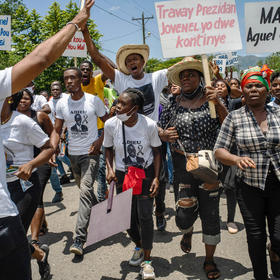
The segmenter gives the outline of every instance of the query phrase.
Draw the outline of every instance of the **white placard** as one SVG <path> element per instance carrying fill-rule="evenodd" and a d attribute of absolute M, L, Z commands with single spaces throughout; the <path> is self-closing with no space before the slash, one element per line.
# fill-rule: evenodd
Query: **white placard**
<path fill-rule="evenodd" d="M 237 52 L 230 52 L 228 53 L 216 55 L 214 59 L 216 62 L 217 64 L 217 60 L 220 65 L 224 63 L 221 62 L 221 60 L 225 60 L 226 62 L 226 67 L 231 66 L 232 66 L 237 63 L 238 63 L 238 59 Z"/>
<path fill-rule="evenodd" d="M 227 59 L 222 58 L 222 59 L 215 58 L 212 60 L 214 60 L 216 64 L 219 68 L 219 72 L 223 74 L 224 76 L 226 68 L 227 67 L 226 62 L 227 64 Z"/>
<path fill-rule="evenodd" d="M 199 54 L 203 54 L 232 51 L 242 49 L 242 46 L 236 9 L 235 0 L 227 0 L 223 1 L 215 0 L 175 0 L 177 1 L 156 2 L 155 5 L 163 55 L 166 58 Z"/>
<path fill-rule="evenodd" d="M 246 42 L 246 47 L 247 53 L 254 54 L 273 52 L 279 51 L 280 39 L 280 1 L 275 1 L 273 2 L 261 2 L 245 3 Z"/>
<path fill-rule="evenodd" d="M 78 31 L 77 31 L 73 37 L 71 41 L 62 55 L 62 56 L 73 57 L 87 57 L 87 50 L 86 43 L 83 36 L 82 32 Z"/>
<path fill-rule="evenodd" d="M 9 15 L 0 15 L 0 50 L 4 50 L 7 51 L 11 50 L 11 16 Z"/>

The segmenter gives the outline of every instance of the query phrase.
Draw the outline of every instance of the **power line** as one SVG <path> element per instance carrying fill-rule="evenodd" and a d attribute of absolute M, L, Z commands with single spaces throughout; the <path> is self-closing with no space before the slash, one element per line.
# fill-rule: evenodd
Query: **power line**
<path fill-rule="evenodd" d="M 102 40 L 101 43 L 104 42 L 105 42 L 118 39 L 123 38 L 135 33 L 136 32 L 140 30 L 141 30 L 141 28 L 137 30 L 123 35 L 117 37 L 109 38 L 111 39 Z"/>
<path fill-rule="evenodd" d="M 131 15 L 120 8 L 119 11 L 126 15 L 127 16 L 129 16 L 130 18 Z M 102 0 L 105 2 L 110 6 L 112 6 L 113 4 L 108 2 L 107 0 Z M 114 7 L 115 6 L 113 6 L 113 7 Z"/>
<path fill-rule="evenodd" d="M 135 7 L 140 11 L 141 11 L 140 7 L 141 8 L 148 13 L 152 15 L 152 13 L 148 10 L 143 7 L 144 6 L 138 5 L 140 4 L 135 1 L 137 0 L 129 0 L 133 3 L 134 7 Z M 135 5 L 136 2 L 137 5 Z"/>
<path fill-rule="evenodd" d="M 106 10 L 102 8 L 95 4 L 95 8 L 96 7 L 105 12 L 111 15 L 112 16 L 113 16 L 125 22 L 135 26 L 140 27 L 140 25 L 136 24 L 133 23 L 114 14 L 113 13 Z"/>

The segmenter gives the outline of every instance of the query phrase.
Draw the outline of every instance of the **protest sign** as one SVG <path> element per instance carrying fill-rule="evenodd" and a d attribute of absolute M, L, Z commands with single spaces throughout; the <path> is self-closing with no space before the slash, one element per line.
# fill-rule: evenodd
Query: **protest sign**
<path fill-rule="evenodd" d="M 213 60 L 219 68 L 219 72 L 223 74 L 224 76 L 226 68 L 227 67 L 226 62 L 227 64 L 227 59 L 221 58 L 223 59 L 215 58 Z"/>
<path fill-rule="evenodd" d="M 7 51 L 11 50 L 11 16 L 9 15 L 0 15 L 0 50 L 4 50 Z"/>
<path fill-rule="evenodd" d="M 236 9 L 235 0 L 227 0 L 223 2 L 216 0 L 194 0 L 182 1 L 178 0 L 176 1 L 156 2 L 155 5 L 163 55 L 166 58 L 181 56 L 186 56 L 198 54 L 202 54 L 202 61 L 205 80 L 207 85 L 211 85 L 208 63 L 206 54 L 224 51 L 231 51 L 241 49 L 242 46 Z M 211 117 L 214 118 L 216 117 L 214 102 L 209 102 Z"/>
<path fill-rule="evenodd" d="M 247 53 L 252 53 L 250 54 L 259 53 L 274 52 L 279 51 L 280 37 L 280 1 L 269 2 L 261 2 L 245 3 L 245 14 L 246 36 L 246 47 Z"/>
<path fill-rule="evenodd" d="M 155 5 L 163 55 L 166 58 L 199 54 L 204 54 L 238 50 L 242 48 L 242 44 L 240 34 L 235 2 L 234 0 L 227 0 L 222 2 L 218 0 L 194 0 L 182 1 L 178 0 L 176 1 L 156 2 Z"/>
<path fill-rule="evenodd" d="M 87 57 L 87 50 L 86 43 L 83 36 L 82 32 L 78 31 L 77 31 L 73 37 L 71 41 L 68 45 L 62 56 L 79 57 Z"/>

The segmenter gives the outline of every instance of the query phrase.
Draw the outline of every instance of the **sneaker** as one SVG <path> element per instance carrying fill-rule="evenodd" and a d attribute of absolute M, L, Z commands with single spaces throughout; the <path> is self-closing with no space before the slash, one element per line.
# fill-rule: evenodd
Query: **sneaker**
<path fill-rule="evenodd" d="M 160 216 L 156 216 L 156 224 L 158 231 L 164 231 L 166 227 L 166 220 L 164 216 L 165 215 L 158 215 Z"/>
<path fill-rule="evenodd" d="M 142 248 L 135 247 L 134 252 L 132 257 L 129 261 L 129 265 L 134 266 L 139 266 L 142 262 L 144 258 L 144 253 Z"/>
<path fill-rule="evenodd" d="M 79 238 L 75 238 L 73 245 L 70 248 L 70 252 L 75 254 L 78 255 L 82 256 L 83 254 L 83 244 L 84 244 Z"/>
<path fill-rule="evenodd" d="M 42 280 L 44 280 L 49 279 L 50 273 L 50 267 L 48 263 L 49 248 L 47 244 L 42 244 L 40 247 L 41 250 L 45 252 L 45 256 L 44 256 L 43 260 L 39 261 L 37 261 L 39 268 L 39 272 Z"/>
<path fill-rule="evenodd" d="M 63 193 L 61 192 L 57 192 L 59 193 L 56 193 L 52 200 L 52 203 L 56 203 L 62 201 L 63 199 Z"/>
<path fill-rule="evenodd" d="M 229 233 L 234 234 L 236 234 L 238 232 L 238 228 L 236 224 L 237 223 L 232 222 L 228 222 L 230 223 L 227 223 L 227 228 Z"/>
<path fill-rule="evenodd" d="M 61 185 L 70 183 L 70 180 L 66 174 L 64 174 L 60 179 L 60 183 Z"/>
<path fill-rule="evenodd" d="M 155 279 L 155 275 L 153 266 L 151 265 L 151 261 L 143 261 L 145 262 L 141 263 L 141 270 L 139 274 L 142 276 L 142 279 Z"/>

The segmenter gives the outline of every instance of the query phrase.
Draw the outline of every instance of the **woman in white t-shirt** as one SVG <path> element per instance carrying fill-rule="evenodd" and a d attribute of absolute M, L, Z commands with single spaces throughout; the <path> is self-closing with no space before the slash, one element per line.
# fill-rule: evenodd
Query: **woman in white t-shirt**
<path fill-rule="evenodd" d="M 153 220 L 152 216 L 153 208 L 153 199 L 157 193 L 159 185 L 158 179 L 160 170 L 161 154 L 160 150 L 161 142 L 158 135 L 157 125 L 153 120 L 137 112 L 142 112 L 144 101 L 143 93 L 136 89 L 127 88 L 119 97 L 116 107 L 116 116 L 106 121 L 104 129 L 104 144 L 106 157 L 107 171 L 108 169 L 107 178 L 108 182 L 117 181 L 117 193 L 124 191 L 124 179 L 127 169 L 132 166 L 138 168 L 143 169 L 145 174 L 145 179 L 143 179 L 142 188 L 137 191 L 134 186 L 133 193 L 139 193 L 133 196 L 131 215 L 131 227 L 128 231 L 131 238 L 136 245 L 135 251 L 129 263 L 130 265 L 137 266 L 141 264 L 141 273 L 143 278 L 149 276 L 151 280 L 155 278 L 150 256 L 153 242 Z M 116 169 L 114 172 L 113 163 L 113 158 L 115 158 L 115 165 Z"/>
<path fill-rule="evenodd" d="M 29 117 L 16 111 L 15 111 L 21 99 L 22 95 L 16 94 L 11 97 L 6 98 L 1 113 L 1 121 L 0 132 L 2 136 L 3 143 L 6 161 L 6 178 L 9 192 L 13 201 L 17 206 L 25 231 L 27 232 L 35 212 L 41 196 L 42 189 L 37 172 L 37 167 L 48 161 L 54 152 L 54 150 L 50 143 L 49 138 L 35 121 Z M 41 276 L 49 272 L 49 266 L 47 262 L 48 248 L 30 246 L 32 256 L 37 258 Z M 42 151 L 34 158 L 34 145 Z M 26 176 L 22 177 L 23 172 Z M 20 175 L 23 179 L 19 179 Z"/>

